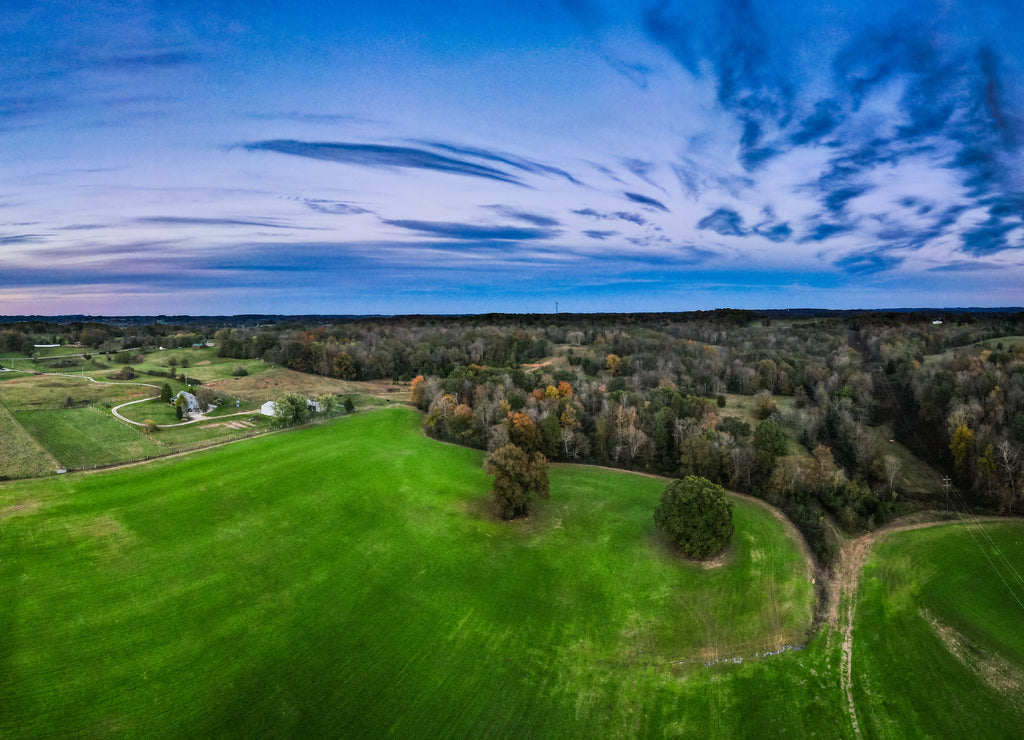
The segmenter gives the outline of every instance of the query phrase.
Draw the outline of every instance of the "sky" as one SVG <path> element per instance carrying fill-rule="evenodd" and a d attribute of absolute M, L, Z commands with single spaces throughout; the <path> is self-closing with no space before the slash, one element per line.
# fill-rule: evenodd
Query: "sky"
<path fill-rule="evenodd" d="M 1017 306 L 1024 304 L 1024 10 L 1019 0 L 780 0 L 421 2 L 170 0 L 4 0 L 0 31 L 0 314 L 356 314 L 649 311 L 801 307 L 846 308 Z"/>

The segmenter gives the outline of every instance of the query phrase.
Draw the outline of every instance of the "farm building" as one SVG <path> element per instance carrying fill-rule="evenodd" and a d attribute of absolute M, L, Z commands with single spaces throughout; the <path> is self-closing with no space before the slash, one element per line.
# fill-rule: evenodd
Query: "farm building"
<path fill-rule="evenodd" d="M 185 410 L 190 413 L 199 411 L 200 410 L 198 401 L 194 395 L 185 391 L 180 391 L 175 397 L 175 404 L 177 404 L 177 399 L 180 397 L 184 397 L 186 405 Z"/>
<path fill-rule="evenodd" d="M 273 401 L 268 401 L 263 403 L 260 409 L 261 414 L 268 416 L 276 416 L 277 404 Z M 314 413 L 320 413 L 322 410 L 321 404 L 317 401 L 306 398 L 307 407 Z"/>

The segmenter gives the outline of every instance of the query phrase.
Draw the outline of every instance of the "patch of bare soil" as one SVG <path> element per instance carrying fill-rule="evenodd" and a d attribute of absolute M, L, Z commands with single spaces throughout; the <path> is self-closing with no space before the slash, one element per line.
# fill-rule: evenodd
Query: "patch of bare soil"
<path fill-rule="evenodd" d="M 207 429 L 209 428 L 224 427 L 237 430 L 254 427 L 254 423 L 247 420 L 233 420 L 231 421 L 214 423 L 210 424 L 205 424 L 200 428 Z"/>
<path fill-rule="evenodd" d="M 38 510 L 41 506 L 38 501 L 30 499 L 16 504 L 12 504 L 4 507 L 0 507 L 0 522 L 16 516 L 23 516 L 31 514 Z"/>
<path fill-rule="evenodd" d="M 992 688 L 1019 706 L 1024 705 L 1024 675 L 1015 665 L 998 655 L 985 650 L 954 629 L 937 618 L 928 610 L 922 609 L 921 614 L 929 623 L 949 652 Z"/>
<path fill-rule="evenodd" d="M 210 365 L 212 361 L 208 360 L 198 362 L 194 364 L 197 366 L 201 366 Z"/>

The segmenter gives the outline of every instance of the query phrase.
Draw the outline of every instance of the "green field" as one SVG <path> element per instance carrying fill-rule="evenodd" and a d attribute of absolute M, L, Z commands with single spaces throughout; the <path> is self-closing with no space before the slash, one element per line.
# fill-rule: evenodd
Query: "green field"
<path fill-rule="evenodd" d="M 709 570 L 673 557 L 655 535 L 651 514 L 665 481 L 613 471 L 554 467 L 550 498 L 530 520 L 509 524 L 491 520 L 481 502 L 489 486 L 480 453 L 423 438 L 419 414 L 394 408 L 246 441 L 183 458 L 113 472 L 0 484 L 0 602 L 4 603 L 0 660 L 0 735 L 329 736 L 762 736 L 773 733 L 835 737 L 848 732 L 830 655 L 816 642 L 810 649 L 753 661 L 754 654 L 806 636 L 813 596 L 803 559 L 777 519 L 757 505 L 737 500 L 734 544 L 724 565 Z M 702 662 L 714 657 L 729 660 L 709 667 Z"/>
<path fill-rule="evenodd" d="M 0 403 L 0 467 L 0 479 L 33 477 L 55 472 L 59 465 L 17 422 L 6 408 Z"/>
<path fill-rule="evenodd" d="M 0 483 L 0 737 L 83 736 L 289 736 L 854 737 L 840 674 L 840 634 L 825 631 L 802 650 L 758 658 L 758 654 L 807 641 L 813 595 L 805 561 L 777 518 L 758 504 L 736 499 L 734 541 L 724 561 L 711 569 L 680 559 L 660 542 L 651 517 L 665 480 L 605 469 L 564 465 L 551 467 L 551 495 L 528 520 L 500 524 L 487 514 L 482 453 L 426 439 L 417 412 L 395 407 L 257 438 L 183 457 L 115 471 Z M 876 544 L 861 581 L 853 633 L 853 693 L 860 730 L 867 737 L 1015 737 L 1024 719 L 1024 610 L 1007 588 L 1024 597 L 1024 523 L 999 523 L 978 531 L 952 525 L 890 535 Z"/>
<path fill-rule="evenodd" d="M 977 527 L 945 526 L 893 534 L 876 544 L 861 581 L 854 632 L 853 686 L 860 726 L 871 737 L 1019 737 L 1024 721 L 1024 632 L 1020 628 L 1024 612 L 1024 523 L 1014 522 Z"/>
<path fill-rule="evenodd" d="M 65 468 L 87 467 L 125 461 L 163 454 L 168 452 L 155 442 L 141 434 L 139 430 L 114 419 L 109 413 L 92 407 L 71 409 L 16 411 L 13 417 Z"/>
<path fill-rule="evenodd" d="M 112 405 L 139 398 L 155 395 L 159 390 L 144 385 L 133 383 L 94 383 L 85 378 L 77 378 L 49 375 L 21 376 L 9 380 L 0 375 L 0 401 L 12 410 L 43 408 L 55 409 L 64 407 L 70 397 L 73 405 L 106 403 Z"/>

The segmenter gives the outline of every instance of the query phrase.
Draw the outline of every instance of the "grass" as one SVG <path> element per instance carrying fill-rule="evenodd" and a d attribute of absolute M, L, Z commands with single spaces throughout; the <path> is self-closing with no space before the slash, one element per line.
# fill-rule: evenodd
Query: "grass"
<path fill-rule="evenodd" d="M 1024 582 L 1018 579 L 1024 568 L 1024 524 L 1017 522 L 976 527 L 946 526 L 900 533 L 878 542 L 865 568 L 859 592 L 854 635 L 854 689 L 861 726 L 872 737 L 1018 737 L 1024 718 L 1024 635 L 1018 626 L 1024 614 Z M 928 619 L 936 619 L 967 646 L 963 661 L 951 651 Z M 994 683 L 984 677 L 993 670 L 1003 677 Z"/>
<path fill-rule="evenodd" d="M 54 472 L 58 468 L 58 464 L 17 422 L 0 402 L 0 466 L 0 480 L 8 478 L 20 478 L 44 475 Z"/>
<path fill-rule="evenodd" d="M 899 495 L 921 501 L 935 500 L 937 502 L 944 497 L 941 488 L 941 477 L 938 472 L 904 446 L 895 440 L 891 424 L 886 424 L 881 426 L 868 428 L 868 432 L 872 434 L 879 449 L 883 455 L 891 455 L 899 459 L 900 465 L 896 478 L 896 489 Z"/>
<path fill-rule="evenodd" d="M 69 468 L 87 467 L 158 455 L 167 452 L 156 443 L 143 435 L 136 429 L 116 420 L 108 413 L 92 407 L 63 410 L 36 410 L 15 412 L 13 417 L 63 466 Z"/>
<path fill-rule="evenodd" d="M 146 386 L 129 383 L 121 384 L 94 383 L 82 378 L 72 378 L 59 376 L 35 375 L 5 380 L 0 375 L 0 400 L 11 410 L 46 408 L 51 409 L 63 407 L 69 397 L 77 404 L 88 404 L 106 403 L 113 405 L 137 398 L 141 398 L 155 394 L 157 390 Z"/>
<path fill-rule="evenodd" d="M 420 431 L 421 417 L 406 409 L 392 409 L 255 439 L 184 458 L 99 474 L 0 485 L 0 619 L 0 735 L 327 736 L 755 736 L 783 732 L 834 737 L 845 733 L 838 686 L 829 676 L 833 657 L 818 646 L 764 660 L 749 660 L 753 652 L 803 635 L 810 620 L 811 586 L 795 546 L 771 514 L 744 501 L 736 504 L 737 531 L 728 563 L 710 570 L 674 558 L 655 537 L 651 513 L 665 481 L 620 472 L 554 467 L 551 497 L 527 522 L 499 523 L 482 513 L 489 481 L 481 469 L 482 453 L 427 440 Z M 671 663 L 714 656 L 746 658 L 742 664 Z"/>
<path fill-rule="evenodd" d="M 162 428 L 154 437 L 163 444 L 176 448 L 185 448 L 197 444 L 203 444 L 241 438 L 256 433 L 264 432 L 275 428 L 273 419 L 255 412 L 247 415 L 206 422 L 200 422 L 179 427 Z"/>

